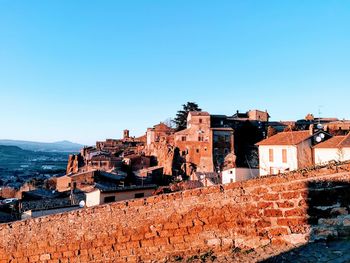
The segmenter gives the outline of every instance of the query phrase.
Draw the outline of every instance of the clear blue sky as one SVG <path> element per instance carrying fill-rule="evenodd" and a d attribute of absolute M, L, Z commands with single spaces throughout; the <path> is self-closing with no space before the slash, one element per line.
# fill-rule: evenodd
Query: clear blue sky
<path fill-rule="evenodd" d="M 200 0 L 146 1 L 31 0 L 0 0 L 0 138 L 45 141 L 69 140 L 87 144 L 106 138 L 120 138 L 124 128 L 129 128 L 132 135 L 142 135 L 147 128 L 174 115 L 183 103 L 195 100 L 203 109 L 215 114 L 233 114 L 236 110 L 267 109 L 274 120 L 291 120 L 303 118 L 309 111 L 317 115 L 319 105 L 323 116 L 328 117 L 350 118 L 349 102 L 350 94 L 350 2 L 326 0 L 254 1 L 245 0 L 211 1 Z"/>

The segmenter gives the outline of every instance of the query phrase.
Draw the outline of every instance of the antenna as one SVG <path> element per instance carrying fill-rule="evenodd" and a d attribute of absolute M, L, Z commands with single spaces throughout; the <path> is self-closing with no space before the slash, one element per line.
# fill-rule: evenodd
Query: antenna
<path fill-rule="evenodd" d="M 321 116 L 322 112 L 321 111 L 321 107 L 323 107 L 323 105 L 319 105 L 318 108 L 318 116 L 319 114 L 318 118 L 318 122 L 317 127 L 318 129 L 322 129 L 323 127 L 323 125 L 321 123 Z"/>

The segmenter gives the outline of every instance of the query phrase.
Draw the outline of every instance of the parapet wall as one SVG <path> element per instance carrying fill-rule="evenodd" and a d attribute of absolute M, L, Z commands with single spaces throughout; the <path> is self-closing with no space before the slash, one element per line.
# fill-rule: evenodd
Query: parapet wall
<path fill-rule="evenodd" d="M 210 250 L 216 251 L 233 249 L 233 247 L 252 248 L 273 244 L 303 244 L 315 239 L 347 235 L 350 223 L 349 210 L 349 189 L 350 173 L 345 166 L 339 170 L 327 169 L 300 174 L 262 178 L 243 182 L 197 189 L 99 206 L 61 214 L 0 225 L 0 262 L 137 262 L 153 260 L 162 261 L 176 255 L 189 255 Z"/>

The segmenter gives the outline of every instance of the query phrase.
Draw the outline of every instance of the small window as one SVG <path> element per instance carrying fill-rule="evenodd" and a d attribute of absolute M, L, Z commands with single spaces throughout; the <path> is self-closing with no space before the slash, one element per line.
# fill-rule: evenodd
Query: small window
<path fill-rule="evenodd" d="M 135 198 L 140 198 L 144 197 L 144 193 L 136 193 L 135 196 Z"/>
<path fill-rule="evenodd" d="M 186 141 L 186 136 L 182 136 L 181 140 L 184 141 Z"/>
<path fill-rule="evenodd" d="M 108 196 L 104 198 L 104 203 L 116 202 L 115 201 L 115 196 Z"/>
<path fill-rule="evenodd" d="M 200 117 L 199 122 L 200 123 L 202 123 L 202 119 Z"/>
<path fill-rule="evenodd" d="M 287 163 L 287 150 L 286 149 L 282 149 L 282 161 L 283 163 Z"/>
<path fill-rule="evenodd" d="M 269 149 L 269 161 L 272 162 L 274 161 L 273 154 L 273 149 Z"/>
<path fill-rule="evenodd" d="M 230 171 L 230 174 L 233 174 L 233 171 Z"/>
<path fill-rule="evenodd" d="M 230 178 L 230 183 L 233 183 L 234 182 L 233 178 Z"/>
<path fill-rule="evenodd" d="M 199 149 L 196 149 L 196 153 L 199 153 Z"/>

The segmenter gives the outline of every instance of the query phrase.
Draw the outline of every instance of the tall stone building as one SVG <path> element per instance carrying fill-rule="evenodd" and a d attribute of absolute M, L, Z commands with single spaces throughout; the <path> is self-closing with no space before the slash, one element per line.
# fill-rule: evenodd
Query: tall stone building
<path fill-rule="evenodd" d="M 202 172 L 214 172 L 220 169 L 226 155 L 234 151 L 233 132 L 233 128 L 211 128 L 211 119 L 208 112 L 189 112 L 187 119 L 187 129 L 174 133 L 174 145 L 179 149 L 180 155 L 185 159 L 185 171 L 188 175 L 195 171 Z"/>

